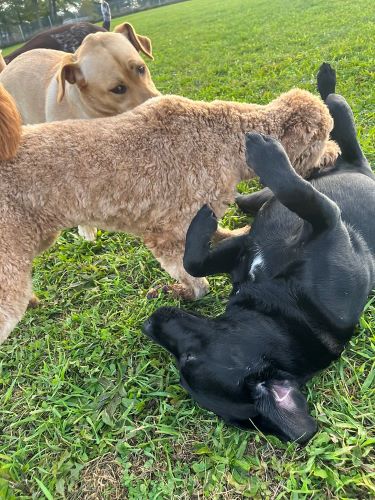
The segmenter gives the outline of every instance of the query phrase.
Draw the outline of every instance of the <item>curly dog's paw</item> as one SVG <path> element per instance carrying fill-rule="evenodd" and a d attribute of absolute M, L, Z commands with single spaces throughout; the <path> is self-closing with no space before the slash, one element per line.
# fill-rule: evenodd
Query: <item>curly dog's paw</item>
<path fill-rule="evenodd" d="M 146 296 L 148 299 L 152 299 L 157 298 L 162 294 L 169 294 L 176 298 L 179 298 L 183 300 L 195 300 L 196 296 L 193 290 L 179 283 L 171 284 L 158 285 L 154 287 L 149 290 Z"/>
<path fill-rule="evenodd" d="M 34 309 L 40 306 L 40 299 L 34 294 L 31 295 L 28 305 L 28 309 Z"/>

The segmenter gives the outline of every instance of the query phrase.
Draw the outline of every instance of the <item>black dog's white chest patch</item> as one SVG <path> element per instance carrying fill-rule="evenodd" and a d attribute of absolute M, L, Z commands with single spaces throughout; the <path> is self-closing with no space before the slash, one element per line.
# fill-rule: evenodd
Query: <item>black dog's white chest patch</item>
<path fill-rule="evenodd" d="M 248 273 L 250 278 L 254 281 L 258 272 L 265 268 L 265 261 L 262 252 L 259 250 L 256 254 L 251 263 L 251 265 Z"/>

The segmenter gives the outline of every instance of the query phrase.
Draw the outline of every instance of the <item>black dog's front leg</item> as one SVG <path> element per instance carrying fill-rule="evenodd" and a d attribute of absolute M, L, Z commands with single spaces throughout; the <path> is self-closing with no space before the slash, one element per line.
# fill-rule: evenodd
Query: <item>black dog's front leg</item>
<path fill-rule="evenodd" d="M 201 277 L 219 273 L 230 273 L 233 268 L 236 264 L 244 246 L 246 235 L 230 238 L 221 242 L 215 247 L 211 249 L 211 240 L 217 228 L 217 218 L 211 209 L 205 204 L 198 212 L 192 221 L 188 230 L 186 238 L 185 250 L 183 262 L 185 270 L 194 277 Z"/>
<path fill-rule="evenodd" d="M 259 211 L 264 204 L 274 197 L 272 191 L 268 188 L 263 188 L 262 190 L 246 195 L 238 195 L 235 200 L 240 209 L 244 212 L 252 216 L 256 216 Z"/>
<path fill-rule="evenodd" d="M 327 197 L 315 189 L 311 184 L 300 177 L 293 168 L 282 145 L 276 140 L 271 137 L 255 133 L 247 133 L 246 138 L 246 157 L 247 163 L 259 176 L 262 183 L 270 188 L 276 197 L 282 204 L 302 218 L 310 223 L 315 231 L 320 231 L 334 226 L 339 221 L 340 213 L 338 206 Z"/>

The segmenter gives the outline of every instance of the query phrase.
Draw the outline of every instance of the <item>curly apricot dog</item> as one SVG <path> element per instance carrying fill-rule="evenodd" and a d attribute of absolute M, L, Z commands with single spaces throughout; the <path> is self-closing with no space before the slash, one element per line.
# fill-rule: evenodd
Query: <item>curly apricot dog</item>
<path fill-rule="evenodd" d="M 207 202 L 220 218 L 229 203 L 233 201 L 237 182 L 256 176 L 246 165 L 244 132 L 255 131 L 268 134 L 281 141 L 294 167 L 301 175 L 306 176 L 323 164 L 333 162 L 337 155 L 336 145 L 327 141 L 333 124 L 328 110 L 321 100 L 305 91 L 296 89 L 284 94 L 266 106 L 216 101 L 211 103 L 197 102 L 178 96 L 164 96 L 153 98 L 132 111 L 113 117 L 48 123 L 24 127 L 16 156 L 7 161 L 19 139 L 19 121 L 13 100 L 0 85 L 0 139 L 0 164 L 0 342 L 5 340 L 25 312 L 31 295 L 31 267 L 33 258 L 50 245 L 53 234 L 62 229 L 88 223 L 112 231 L 130 232 L 141 237 L 166 271 L 179 282 L 172 290 L 186 298 L 202 297 L 209 289 L 205 278 L 194 278 L 185 271 L 182 262 L 187 228 L 198 209 Z"/>

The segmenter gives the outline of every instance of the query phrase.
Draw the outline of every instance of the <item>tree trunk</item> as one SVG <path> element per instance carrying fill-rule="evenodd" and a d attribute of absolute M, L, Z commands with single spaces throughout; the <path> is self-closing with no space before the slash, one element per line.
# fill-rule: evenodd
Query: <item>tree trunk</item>
<path fill-rule="evenodd" d="M 41 28 L 43 27 L 40 15 L 39 6 L 38 0 L 32 0 L 32 2 L 34 9 L 37 20 L 40 29 Z"/>
<path fill-rule="evenodd" d="M 57 14 L 56 0 L 49 0 L 49 10 L 50 16 L 53 22 L 57 21 L 56 20 Z"/>

